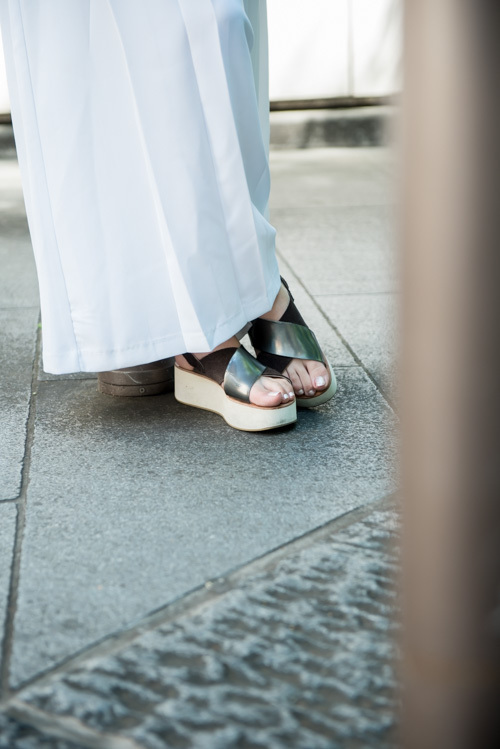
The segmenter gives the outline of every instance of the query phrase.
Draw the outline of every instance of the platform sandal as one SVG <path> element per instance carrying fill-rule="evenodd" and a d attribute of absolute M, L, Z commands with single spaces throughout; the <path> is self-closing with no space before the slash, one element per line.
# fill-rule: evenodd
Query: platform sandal
<path fill-rule="evenodd" d="M 274 321 L 258 318 L 252 322 L 252 326 L 249 331 L 249 336 L 253 346 L 258 353 L 256 358 L 262 365 L 271 367 L 279 372 L 283 372 L 293 359 L 311 360 L 323 363 L 330 372 L 330 383 L 327 389 L 314 396 L 306 397 L 296 397 L 297 407 L 311 407 L 321 405 L 333 397 L 337 389 L 336 379 L 332 368 L 322 351 L 314 334 L 306 324 L 295 305 L 294 299 L 286 282 L 282 277 L 282 282 L 288 292 L 290 298 L 289 305 L 279 321 Z"/>
<path fill-rule="evenodd" d="M 297 417 L 295 400 L 273 407 L 263 407 L 252 404 L 249 399 L 251 388 L 261 376 L 265 376 L 282 379 L 283 375 L 259 363 L 244 347 L 219 349 L 207 355 L 200 360 L 192 354 L 184 353 L 184 357 L 194 370 L 187 370 L 176 363 L 174 368 L 175 398 L 181 403 L 217 413 L 232 427 L 245 431 L 263 431 L 278 428 L 295 422 Z"/>
<path fill-rule="evenodd" d="M 136 397 L 163 394 L 174 390 L 174 357 L 144 364 L 108 371 L 98 372 L 97 388 L 99 392 L 109 395 L 124 397 Z"/>

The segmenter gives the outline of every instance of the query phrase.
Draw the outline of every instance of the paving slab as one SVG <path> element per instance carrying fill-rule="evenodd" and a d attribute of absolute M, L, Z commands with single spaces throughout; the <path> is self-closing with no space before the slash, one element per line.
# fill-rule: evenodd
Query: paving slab
<path fill-rule="evenodd" d="M 279 152 L 272 152 L 270 156 L 272 183 L 270 206 L 272 217 L 275 211 L 308 207 L 329 209 L 333 206 L 353 206 L 393 204 L 395 200 L 394 173 L 394 155 L 392 149 L 337 149 L 329 148 L 310 151 L 290 150 Z"/>
<path fill-rule="evenodd" d="M 11 570 L 13 557 L 15 533 L 16 517 L 16 507 L 12 504 L 2 504 L 0 507 L 0 669 L 2 662 L 2 645 L 4 628 L 6 617 Z"/>
<path fill-rule="evenodd" d="M 358 366 L 351 354 L 335 331 L 322 310 L 319 303 L 309 295 L 278 248 L 279 261 L 281 274 L 289 284 L 297 306 L 306 322 L 315 333 L 323 351 L 328 358 L 333 368 L 349 366 Z M 245 341 L 244 345 L 249 346 Z"/>
<path fill-rule="evenodd" d="M 31 245 L 23 200 L 19 168 L 16 159 L 8 159 L 0 162 L 0 266 L 1 270 L 0 279 L 0 308 L 9 307 L 15 307 L 38 306 L 38 289 L 35 266 Z"/>
<path fill-rule="evenodd" d="M 272 177 L 271 218 L 277 229 L 279 250 L 312 295 L 392 292 L 396 287 L 394 255 L 395 181 L 394 155 L 392 149 L 328 149 L 276 152 L 271 155 Z"/>
<path fill-rule="evenodd" d="M 274 212 L 273 218 L 278 234 L 281 251 L 295 272 L 313 296 L 323 294 L 345 294 L 386 293 L 396 290 L 396 270 L 394 266 L 393 235 L 394 217 L 392 208 L 384 205 L 371 206 L 355 206 L 333 207 L 327 211 L 322 208 L 311 208 L 278 210 Z"/>
<path fill-rule="evenodd" d="M 97 381 L 97 373 L 82 372 L 74 373 L 70 373 L 62 375 L 55 375 L 48 373 L 44 372 L 43 369 L 39 369 L 38 381 L 51 381 L 74 380 L 93 380 Z M 42 361 L 42 357 L 40 355 L 40 362 Z"/>
<path fill-rule="evenodd" d="M 395 481 L 388 456 L 392 437 L 392 414 L 372 382 L 355 366 L 339 371 L 339 394 L 333 401 L 319 409 L 301 412 L 298 426 L 274 433 L 240 433 L 226 426 L 221 417 L 177 404 L 172 395 L 140 399 L 115 399 L 97 394 L 94 381 L 41 382 L 38 387 L 37 419 L 32 457 L 12 667 L 13 682 L 17 685 L 104 635 L 126 625 L 159 606 L 357 506 L 381 498 L 394 488 Z"/>
<path fill-rule="evenodd" d="M 95 746 L 112 746 L 106 740 L 128 739 L 144 749 L 162 749 L 167 746 L 188 749 L 233 749 L 331 749 L 337 747 L 390 749 L 397 746 L 397 703 L 395 665 L 395 642 L 397 630 L 397 601 L 394 577 L 398 570 L 397 515 L 390 505 L 338 530 L 325 529 L 300 543 L 300 549 L 293 545 L 278 559 L 232 580 L 226 589 L 208 595 L 176 616 L 165 611 L 163 619 L 120 644 L 112 641 L 96 652 L 22 692 L 15 701 L 18 713 L 33 709 L 58 728 L 72 718 L 76 737 L 82 729 L 95 732 Z"/>
<path fill-rule="evenodd" d="M 16 151 L 12 125 L 9 123 L 0 123 L 0 160 L 11 160 L 16 158 Z"/>
<path fill-rule="evenodd" d="M 38 308 L 18 308 L 16 309 L 0 309 L 0 367 L 1 371 L 0 384 L 0 501 L 14 498 L 19 494 L 21 483 L 21 474 L 25 449 L 26 429 L 31 393 L 32 370 L 35 353 L 38 318 Z"/>
<path fill-rule="evenodd" d="M 374 294 L 371 295 L 323 296 L 317 297 L 317 301 L 326 314 L 347 341 L 384 392 L 392 399 L 396 397 L 396 367 L 398 299 L 396 295 L 388 294 Z"/>
<path fill-rule="evenodd" d="M 38 288 L 31 244 L 23 233 L 20 237 L 9 236 L 2 226 L 0 220 L 0 234 L 2 238 L 0 245 L 0 308 L 38 307 L 39 302 L 38 295 Z"/>

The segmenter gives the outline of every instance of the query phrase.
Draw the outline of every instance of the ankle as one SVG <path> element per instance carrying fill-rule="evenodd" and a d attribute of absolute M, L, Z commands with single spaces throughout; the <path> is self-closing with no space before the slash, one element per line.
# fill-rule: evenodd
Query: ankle
<path fill-rule="evenodd" d="M 204 352 L 193 352 L 193 354 L 197 359 L 202 360 L 203 358 L 216 351 L 231 347 L 238 348 L 240 344 L 237 338 L 234 336 L 215 347 L 212 351 Z M 186 369 L 192 370 L 193 368 L 187 361 L 183 355 L 177 355 L 175 358 L 176 363 L 180 366 Z"/>
<path fill-rule="evenodd" d="M 260 317 L 264 319 L 275 321 L 279 320 L 285 312 L 289 304 L 290 300 L 288 292 L 283 284 L 282 284 L 272 306 L 271 310 Z"/>

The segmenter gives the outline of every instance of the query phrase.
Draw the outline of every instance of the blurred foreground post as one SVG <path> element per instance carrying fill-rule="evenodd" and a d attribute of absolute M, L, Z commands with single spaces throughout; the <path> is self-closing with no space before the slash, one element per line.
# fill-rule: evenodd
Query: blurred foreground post
<path fill-rule="evenodd" d="M 404 171 L 402 353 L 402 464 L 405 510 L 403 601 L 405 621 L 404 648 L 404 749 L 483 749 L 500 746 L 500 103 L 500 2 L 493 0 L 406 0 L 405 43 Z"/>

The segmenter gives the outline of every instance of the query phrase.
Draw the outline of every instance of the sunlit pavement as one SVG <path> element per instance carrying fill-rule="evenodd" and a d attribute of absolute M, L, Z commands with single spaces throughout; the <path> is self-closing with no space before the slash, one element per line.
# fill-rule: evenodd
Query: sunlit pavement
<path fill-rule="evenodd" d="M 273 188 L 271 218 L 277 228 L 280 264 L 304 316 L 317 335 L 339 378 L 339 392 L 330 404 L 300 414 L 296 427 L 276 433 L 250 434 L 233 431 L 217 416 L 178 405 L 172 395 L 120 400 L 99 394 L 92 374 L 57 377 L 44 374 L 39 361 L 40 336 L 36 282 L 17 166 L 4 125 L 0 166 L 0 314 L 3 328 L 0 340 L 0 619 L 3 623 L 1 746 L 14 749 L 96 747 L 218 747 L 328 749 L 338 745 L 392 747 L 394 730 L 393 617 L 396 521 L 394 493 L 394 352 L 396 283 L 393 256 L 394 201 L 392 156 L 386 148 L 280 150 L 272 152 Z"/>

